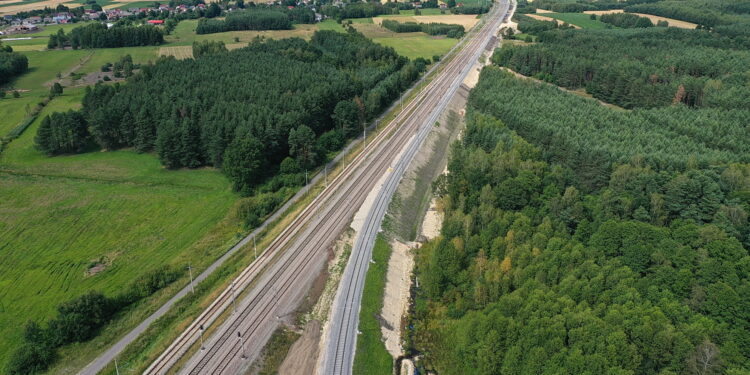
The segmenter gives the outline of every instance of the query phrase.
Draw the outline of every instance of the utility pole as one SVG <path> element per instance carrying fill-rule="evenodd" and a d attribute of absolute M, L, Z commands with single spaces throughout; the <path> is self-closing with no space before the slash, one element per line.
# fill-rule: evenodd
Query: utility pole
<path fill-rule="evenodd" d="M 244 341 L 240 332 L 238 331 L 237 330 L 237 335 L 239 339 L 241 346 L 242 350 L 242 354 L 241 358 L 243 359 L 247 359 L 247 357 L 245 353 L 245 348 Z"/>
<path fill-rule="evenodd" d="M 257 259 L 257 249 L 256 236 L 253 236 L 254 248 L 255 259 Z"/>
<path fill-rule="evenodd" d="M 234 312 L 236 313 L 237 311 L 236 298 L 235 281 L 233 281 L 231 285 L 231 287 L 233 302 Z"/>
<path fill-rule="evenodd" d="M 117 358 L 115 358 L 114 361 L 115 366 L 116 370 L 116 374 L 118 375 L 120 374 L 119 372 L 119 368 L 117 362 Z"/>
<path fill-rule="evenodd" d="M 324 167 L 324 175 L 326 189 L 328 187 L 327 176 L 327 163 Z"/>
<path fill-rule="evenodd" d="M 363 150 L 366 149 L 367 145 L 366 140 L 366 126 L 367 125 L 363 124 L 363 141 L 364 147 L 363 145 Z"/>
<path fill-rule="evenodd" d="M 192 292 L 193 293 L 195 292 L 194 288 L 192 272 L 192 267 L 190 263 L 187 268 L 188 268 L 190 276 L 190 284 Z"/>
<path fill-rule="evenodd" d="M 202 325 L 200 325 L 199 330 L 200 328 L 200 333 L 201 347 L 201 351 L 205 350 L 204 342 L 203 338 L 204 326 Z"/>

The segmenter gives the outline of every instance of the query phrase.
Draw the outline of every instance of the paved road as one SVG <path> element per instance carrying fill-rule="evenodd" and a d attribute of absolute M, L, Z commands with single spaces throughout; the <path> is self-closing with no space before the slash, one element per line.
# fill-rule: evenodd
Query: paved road
<path fill-rule="evenodd" d="M 476 33 L 468 44 L 433 83 L 433 87 L 428 90 L 431 99 L 428 105 L 408 119 L 416 124 L 419 129 L 385 181 L 368 213 L 362 230 L 358 233 L 353 251 L 345 270 L 332 309 L 331 324 L 322 366 L 321 373 L 328 375 L 351 374 L 355 354 L 359 313 L 365 277 L 372 255 L 373 246 L 382 221 L 393 194 L 407 167 L 423 143 L 438 117 L 443 112 L 457 90 L 483 51 L 493 39 L 503 19 L 509 10 L 510 5 L 507 0 L 495 6 L 480 29 Z"/>
<path fill-rule="evenodd" d="M 430 113 L 432 108 L 440 104 L 448 86 L 434 82 L 454 81 L 456 68 L 448 69 L 459 60 L 457 56 L 414 101 L 405 106 L 402 112 L 374 140 L 368 140 L 367 151 L 359 155 L 282 233 L 259 258 L 243 271 L 230 288 L 223 291 L 217 298 L 172 344 L 147 370 L 146 374 L 163 374 L 170 370 L 202 335 L 201 327 L 208 328 L 226 310 L 231 308 L 231 313 L 204 342 L 201 350 L 197 350 L 178 373 L 201 374 L 233 374 L 239 372 L 255 359 L 281 321 L 292 313 L 307 293 L 314 279 L 326 262 L 329 249 L 381 176 L 396 167 L 393 158 L 402 150 L 418 131 L 422 122 L 417 120 Z M 252 286 L 243 298 L 236 299 L 236 294 Z"/>

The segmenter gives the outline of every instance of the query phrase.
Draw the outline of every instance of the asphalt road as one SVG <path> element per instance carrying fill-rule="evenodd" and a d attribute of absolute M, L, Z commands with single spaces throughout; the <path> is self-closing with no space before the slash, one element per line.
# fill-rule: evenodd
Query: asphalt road
<path fill-rule="evenodd" d="M 496 5 L 481 28 L 433 83 L 433 87 L 426 91 L 431 98 L 428 105 L 407 120 L 415 123 L 419 129 L 385 181 L 368 213 L 362 230 L 358 233 L 353 250 L 343 275 L 332 309 L 331 324 L 322 366 L 320 373 L 328 375 L 351 374 L 356 346 L 360 307 L 366 273 L 371 259 L 375 240 L 390 201 L 407 167 L 423 143 L 438 117 L 443 112 L 457 90 L 485 48 L 491 42 L 510 6 L 507 0 Z"/>
<path fill-rule="evenodd" d="M 345 171 L 335 178 L 323 192 L 280 234 L 263 254 L 240 274 L 231 287 L 223 291 L 216 299 L 170 346 L 147 370 L 145 374 L 161 374 L 172 371 L 189 374 L 236 374 L 246 368 L 258 355 L 281 321 L 291 315 L 306 295 L 315 278 L 326 263 L 329 249 L 380 178 L 386 173 L 393 173 L 403 167 L 401 162 L 394 160 L 395 156 L 407 146 L 409 141 L 426 130 L 424 124 L 435 123 L 429 121 L 436 109 L 447 104 L 450 95 L 457 87 L 493 34 L 486 26 L 470 37 L 465 48 L 438 73 L 430 84 L 375 138 L 367 141 L 367 149 L 348 165 Z M 195 352 L 180 369 L 173 369 L 180 358 L 186 354 L 192 345 L 204 339 L 202 349 Z M 231 314 L 207 337 L 201 338 L 202 328 L 208 328 L 225 311 L 231 309 Z M 489 15 L 494 18 L 488 25 L 498 25 L 497 10 Z M 236 295 L 249 287 L 247 294 L 238 300 Z"/>

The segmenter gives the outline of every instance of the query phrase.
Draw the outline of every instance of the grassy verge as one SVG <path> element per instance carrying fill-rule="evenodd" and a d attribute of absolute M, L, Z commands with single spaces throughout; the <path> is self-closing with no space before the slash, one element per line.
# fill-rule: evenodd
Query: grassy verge
<path fill-rule="evenodd" d="M 301 335 L 292 331 L 285 327 L 281 327 L 275 331 L 268 343 L 261 354 L 262 359 L 256 375 L 273 375 L 277 374 L 279 368 L 286 357 L 291 347 L 294 343 Z M 256 374 L 254 371 L 250 373 Z"/>
<path fill-rule="evenodd" d="M 373 262 L 369 266 L 366 277 L 359 318 L 359 334 L 357 338 L 357 345 L 353 368 L 353 375 L 376 375 L 391 374 L 393 365 L 393 359 L 386 349 L 382 339 L 379 317 L 382 310 L 388 264 L 391 252 L 391 248 L 384 236 L 378 235 L 373 251 Z"/>

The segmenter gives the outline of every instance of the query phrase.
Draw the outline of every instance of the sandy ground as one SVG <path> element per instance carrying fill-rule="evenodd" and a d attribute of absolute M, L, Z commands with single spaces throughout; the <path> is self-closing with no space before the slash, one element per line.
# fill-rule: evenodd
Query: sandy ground
<path fill-rule="evenodd" d="M 405 359 L 401 362 L 401 366 L 400 370 L 399 375 L 411 375 L 415 374 L 415 369 L 413 361 L 406 359 Z"/>
<path fill-rule="evenodd" d="M 437 209 L 437 205 L 436 198 L 433 198 L 430 203 L 430 207 L 426 213 L 421 227 L 421 235 L 425 238 L 429 240 L 435 238 L 440 234 L 440 230 L 442 225 L 442 213 Z"/>
<path fill-rule="evenodd" d="M 540 14 L 547 13 L 556 13 L 550 10 L 548 10 L 537 8 L 536 11 L 536 13 Z"/>
<path fill-rule="evenodd" d="M 660 21 L 667 21 L 670 27 L 675 27 L 689 29 L 696 29 L 697 24 L 679 20 L 658 16 L 640 13 L 631 13 L 639 16 L 648 18 L 655 24 Z M 594 14 L 598 15 L 616 13 L 621 13 L 624 11 L 621 9 L 613 9 L 615 10 L 593 11 L 586 11 L 583 13 L 590 14 Z"/>
<path fill-rule="evenodd" d="M 550 17 L 544 16 L 537 14 L 525 14 L 525 15 L 530 17 L 536 19 L 544 21 L 556 21 L 558 25 L 562 25 L 565 21 L 555 19 Z M 573 28 L 580 29 L 582 28 L 576 25 L 570 24 Z"/>
<path fill-rule="evenodd" d="M 384 339 L 386 348 L 391 355 L 396 358 L 403 354 L 403 350 L 401 342 L 402 319 L 408 312 L 411 283 L 411 275 L 414 264 L 412 249 L 415 244 L 405 244 L 398 241 L 391 241 L 392 252 L 389 261 L 386 277 L 386 284 L 384 294 L 383 308 L 381 312 L 381 316 L 387 323 L 388 327 L 381 325 L 381 332 Z"/>
<path fill-rule="evenodd" d="M 302 335 L 291 347 L 285 359 L 280 366 L 278 372 L 279 375 L 286 375 L 309 374 L 314 372 L 318 354 L 318 345 L 321 333 L 321 323 L 317 320 L 311 320 L 307 325 Z"/>
<path fill-rule="evenodd" d="M 392 19 L 403 23 L 407 22 L 428 23 L 435 23 L 458 24 L 462 25 L 467 31 L 479 22 L 475 15 L 435 15 L 431 16 L 422 16 L 400 17 L 374 17 L 373 22 L 378 25 L 380 25 L 384 19 Z"/>

